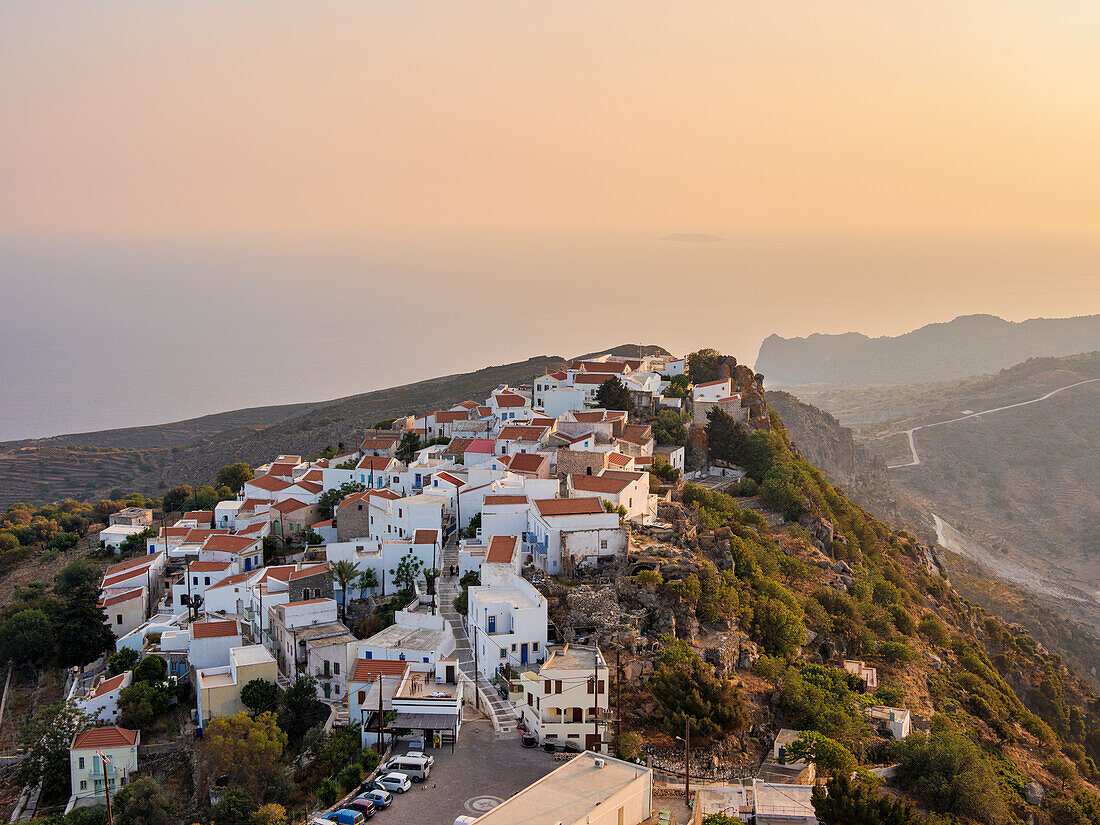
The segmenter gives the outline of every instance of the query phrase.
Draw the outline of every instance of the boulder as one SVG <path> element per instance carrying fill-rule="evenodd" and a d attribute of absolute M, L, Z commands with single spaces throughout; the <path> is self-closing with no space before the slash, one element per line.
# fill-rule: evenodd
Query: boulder
<path fill-rule="evenodd" d="M 1044 794 L 1044 789 L 1042 785 L 1037 782 L 1031 782 L 1025 786 L 1024 791 L 1025 799 L 1029 805 L 1037 807 L 1041 804 Z"/>

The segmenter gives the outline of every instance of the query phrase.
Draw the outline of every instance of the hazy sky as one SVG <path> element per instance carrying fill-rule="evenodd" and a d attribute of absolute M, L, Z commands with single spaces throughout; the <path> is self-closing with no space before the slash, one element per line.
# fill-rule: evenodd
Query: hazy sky
<path fill-rule="evenodd" d="M 900 233 L 1093 235 L 1100 223 L 1100 5 L 1094 2 L 918 0 L 716 2 L 370 2 L 300 2 L 7 0 L 0 11 L 0 224 L 16 234 L 339 235 L 389 228 L 447 228 L 799 233 Z"/>
<path fill-rule="evenodd" d="M 1013 320 L 1100 312 L 1100 4 L 1093 2 L 788 1 L 750 2 L 370 2 L 4 0 L 0 16 L 0 438 L 163 421 L 246 405 L 322 399 L 545 353 L 569 355 L 629 341 L 661 344 L 676 351 L 713 344 L 751 363 L 764 336 L 849 331 L 892 335 L 963 313 L 988 312 Z M 711 233 L 724 239 L 711 245 L 659 242 L 666 233 Z"/>

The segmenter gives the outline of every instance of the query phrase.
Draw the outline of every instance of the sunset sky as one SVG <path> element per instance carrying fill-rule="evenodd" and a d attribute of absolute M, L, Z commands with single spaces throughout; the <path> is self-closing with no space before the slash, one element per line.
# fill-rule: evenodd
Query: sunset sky
<path fill-rule="evenodd" d="M 567 356 L 627 342 L 659 344 L 679 353 L 712 345 L 752 363 L 762 338 L 852 331 L 891 336 L 966 313 L 991 313 L 1012 320 L 1100 313 L 1100 3 L 835 0 L 566 2 L 179 0 L 5 0 L 0 9 L 0 439 L 160 421 L 252 405 L 319 400 L 551 353 Z M 135 365 L 155 368 L 123 393 L 115 383 Z M 672 233 L 713 234 L 713 244 L 661 241 Z M 214 364 L 227 365 L 229 375 L 212 382 Z"/>
<path fill-rule="evenodd" d="M 1090 237 L 1100 225 L 1100 8 L 1095 2 L 880 2 L 498 2 L 151 2 L 147 1 L 4 2 L 0 22 L 0 232 L 32 236 L 341 236 L 388 229 L 552 230 L 743 233 L 1012 235 Z"/>

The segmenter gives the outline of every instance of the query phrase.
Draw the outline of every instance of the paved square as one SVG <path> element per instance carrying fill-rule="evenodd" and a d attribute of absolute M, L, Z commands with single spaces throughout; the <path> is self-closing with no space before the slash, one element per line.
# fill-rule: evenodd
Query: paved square
<path fill-rule="evenodd" d="M 458 815 L 478 816 L 516 793 L 562 764 L 540 748 L 524 749 L 517 737 L 497 738 L 490 722 L 482 719 L 474 719 L 463 723 L 453 755 L 449 746 L 427 751 L 436 758 L 429 780 L 415 785 L 406 794 L 397 794 L 391 807 L 381 812 L 370 822 L 383 825 L 387 822 L 415 823 L 419 825 L 452 825 Z M 405 751 L 406 747 L 398 747 L 397 751 Z"/>

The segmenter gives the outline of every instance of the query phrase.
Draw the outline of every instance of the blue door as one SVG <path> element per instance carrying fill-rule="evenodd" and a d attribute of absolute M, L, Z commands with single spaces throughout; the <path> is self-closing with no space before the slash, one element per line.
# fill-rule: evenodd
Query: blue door
<path fill-rule="evenodd" d="M 490 615 L 487 619 L 487 631 L 490 633 L 494 633 L 496 629 L 496 616 Z"/>
<path fill-rule="evenodd" d="M 526 664 L 528 661 L 528 643 L 521 643 L 521 664 Z"/>

